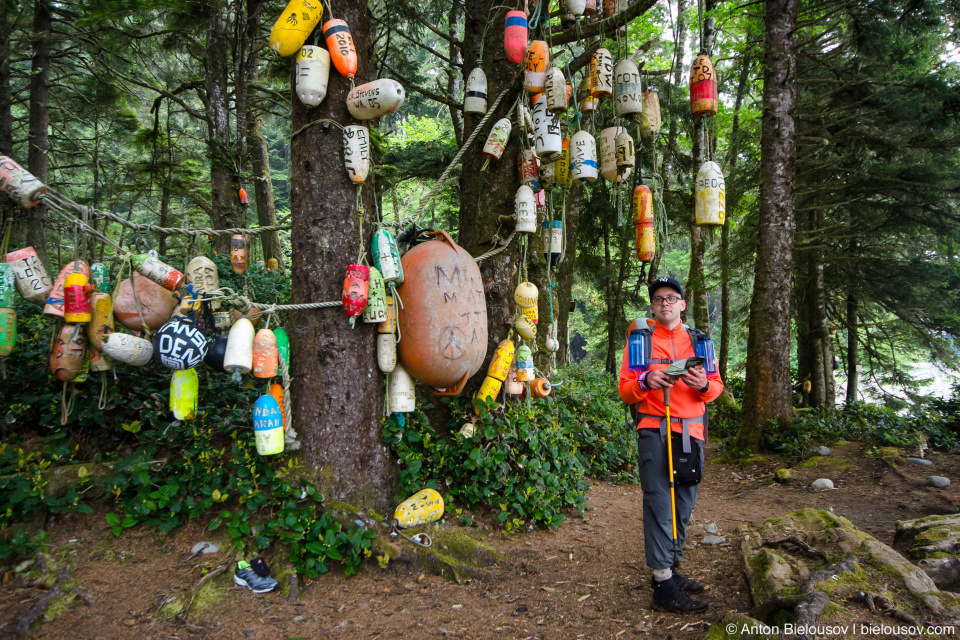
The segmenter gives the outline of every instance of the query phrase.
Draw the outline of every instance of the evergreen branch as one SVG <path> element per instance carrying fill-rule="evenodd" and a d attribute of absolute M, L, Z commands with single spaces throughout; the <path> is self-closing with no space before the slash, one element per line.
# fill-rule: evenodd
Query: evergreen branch
<path fill-rule="evenodd" d="M 445 40 L 459 47 L 464 43 L 460 40 L 440 30 L 431 24 L 420 14 L 415 10 L 404 0 L 400 0 L 400 4 L 420 23 L 434 33 Z"/>
<path fill-rule="evenodd" d="M 462 69 L 465 67 L 462 63 L 457 63 L 418 40 L 412 38 L 389 24 L 389 23 L 379 20 L 375 15 L 371 14 L 373 20 L 382 25 L 394 33 L 422 48 L 450 65 Z"/>
<path fill-rule="evenodd" d="M 611 17 L 597 21 L 581 27 L 579 33 L 575 26 L 550 37 L 551 45 L 557 46 L 604 34 L 612 33 L 620 27 L 625 25 L 654 6 L 657 0 L 634 0 L 634 2 L 624 10 Z"/>
<path fill-rule="evenodd" d="M 388 65 L 381 56 L 374 54 L 380 65 L 403 83 L 405 87 L 408 87 L 426 97 L 439 103 L 447 106 L 452 109 L 461 110 L 464 104 L 456 102 L 438 94 L 425 89 L 414 83 Z"/>

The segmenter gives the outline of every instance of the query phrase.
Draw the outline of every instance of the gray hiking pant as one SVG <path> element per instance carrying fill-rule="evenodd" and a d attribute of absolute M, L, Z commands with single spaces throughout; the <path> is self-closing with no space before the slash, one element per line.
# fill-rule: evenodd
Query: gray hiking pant
<path fill-rule="evenodd" d="M 661 438 L 659 430 L 643 428 L 638 430 L 638 446 L 639 474 L 643 495 L 643 525 L 646 562 L 651 569 L 672 568 L 674 561 L 670 509 L 671 505 L 666 443 Z M 677 524 L 677 534 L 681 549 L 677 556 L 677 562 L 681 559 L 686 527 L 698 496 L 699 485 L 675 488 Z M 703 442 L 698 440 L 700 447 L 700 463 L 703 470 L 704 457 Z"/>

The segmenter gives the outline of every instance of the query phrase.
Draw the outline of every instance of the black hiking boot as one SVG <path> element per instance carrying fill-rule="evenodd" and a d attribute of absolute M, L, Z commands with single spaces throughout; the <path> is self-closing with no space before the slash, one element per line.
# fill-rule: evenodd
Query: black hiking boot
<path fill-rule="evenodd" d="M 704 592 L 706 588 L 704 584 L 691 578 L 688 578 L 678 573 L 674 570 L 671 578 L 681 590 L 687 593 L 696 594 Z M 655 581 L 651 576 L 651 589 L 655 586 Z"/>
<path fill-rule="evenodd" d="M 667 611 L 679 613 L 698 613 L 706 610 L 709 603 L 692 598 L 680 588 L 678 582 L 673 577 L 663 581 L 654 581 L 653 590 L 652 609 L 658 611 Z"/>

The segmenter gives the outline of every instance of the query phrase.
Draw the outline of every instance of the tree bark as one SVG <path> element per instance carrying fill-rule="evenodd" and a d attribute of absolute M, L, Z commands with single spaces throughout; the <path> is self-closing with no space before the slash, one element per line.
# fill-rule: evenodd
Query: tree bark
<path fill-rule="evenodd" d="M 293 418 L 303 443 L 302 459 L 316 475 L 324 495 L 385 513 L 395 496 L 396 470 L 381 435 L 381 408 L 383 404 L 383 380 L 376 366 L 375 325 L 359 322 L 351 331 L 341 309 L 294 311 L 287 323 L 291 341 Z M 348 179 L 343 162 L 341 130 L 337 127 L 315 124 L 298 133 L 291 142 L 291 209 L 293 216 L 292 302 L 297 303 L 340 300 L 345 269 L 361 251 L 366 253 L 371 232 L 372 191 L 367 185 L 362 190 L 365 213 L 357 212 L 357 189 Z M 350 81 L 332 70 L 326 99 L 309 113 L 291 90 L 294 132 L 320 117 L 344 124 L 356 124 L 345 107 Z M 355 42 L 366 43 L 369 32 L 367 5 L 346 0 L 332 0 L 332 13 L 348 23 Z M 356 84 L 366 82 L 369 77 L 369 56 L 359 56 Z M 359 244 L 362 225 L 364 242 Z"/>
<path fill-rule="evenodd" d="M 672 82 L 668 87 L 668 98 L 665 112 L 670 119 L 667 142 L 663 160 L 663 171 L 664 189 L 668 188 L 670 182 L 679 131 L 678 120 L 674 115 L 673 104 L 674 94 L 679 97 L 683 91 L 675 88 L 681 87 L 684 68 L 683 60 L 686 48 L 687 30 L 686 22 L 683 17 L 687 6 L 687 0 L 678 0 L 678 21 L 674 55 L 675 66 Z M 653 265 L 653 273 L 650 278 L 654 278 L 660 257 L 659 253 Z"/>
<path fill-rule="evenodd" d="M 9 11 L 5 10 L 0 13 L 0 154 L 9 156 L 13 156 L 13 122 L 12 109 L 13 99 L 11 88 L 10 41 L 10 36 L 13 28 Z M 12 7 L 4 6 L 6 10 Z"/>
<path fill-rule="evenodd" d="M 455 103 L 460 102 L 460 92 L 464 85 L 464 79 L 469 72 L 465 64 L 462 69 L 450 64 L 447 70 L 447 97 Z M 456 39 L 458 25 L 463 17 L 464 5 L 462 0 L 453 0 L 448 15 L 447 31 Z M 458 147 L 463 144 L 463 127 L 464 113 L 458 109 L 449 108 L 453 130 Z M 460 46 L 451 41 L 448 45 L 448 58 L 455 63 L 462 63 Z"/>
<path fill-rule="evenodd" d="M 847 327 L 847 377 L 846 404 L 848 408 L 858 401 L 858 371 L 859 359 L 858 324 L 859 302 L 856 290 L 856 286 L 852 281 L 848 284 L 847 295 L 846 321 Z M 856 248 L 856 242 L 851 240 L 851 256 L 855 256 Z"/>
<path fill-rule="evenodd" d="M 743 408 L 743 421 L 740 435 L 741 445 L 759 451 L 765 426 L 775 419 L 782 426 L 793 425 L 790 377 L 790 292 L 795 224 L 794 174 L 795 170 L 795 132 L 794 111 L 797 97 L 795 32 L 798 8 L 797 0 L 767 0 L 765 7 L 766 47 L 764 65 L 764 90 L 761 144 L 763 186 L 761 192 L 755 277 L 750 317 L 746 384 Z"/>
<path fill-rule="evenodd" d="M 564 260 L 556 267 L 557 288 L 555 296 L 557 302 L 558 312 L 556 321 L 557 325 L 557 338 L 560 346 L 557 356 L 558 365 L 565 365 L 570 363 L 569 350 L 569 318 L 575 267 L 577 255 L 577 240 L 583 188 L 579 182 L 575 182 L 568 190 L 566 200 L 567 211 L 564 232 Z"/>
<path fill-rule="evenodd" d="M 51 51 L 50 42 L 52 27 L 52 9 L 49 0 L 35 0 L 33 33 L 34 51 L 31 68 L 29 114 L 28 171 L 45 183 L 48 178 L 49 120 L 49 106 Z M 43 241 L 42 221 L 46 218 L 46 207 L 42 203 L 30 209 L 26 235 L 27 244 L 33 246 L 42 262 L 47 257 Z"/>

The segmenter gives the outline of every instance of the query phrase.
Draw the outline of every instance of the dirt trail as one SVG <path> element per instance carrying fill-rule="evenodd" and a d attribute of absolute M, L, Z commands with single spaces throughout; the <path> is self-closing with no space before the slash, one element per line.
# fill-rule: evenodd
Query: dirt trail
<path fill-rule="evenodd" d="M 30 638 L 155 639 L 171 638 L 224 639 L 349 638 L 572 638 L 703 638 L 709 625 L 729 611 L 748 612 L 752 602 L 741 567 L 737 523 L 760 524 L 764 519 L 803 507 L 830 508 L 884 542 L 892 543 L 895 521 L 929 514 L 960 512 L 955 486 L 940 490 L 924 487 L 925 476 L 935 473 L 960 480 L 960 457 L 933 455 L 933 468 L 903 463 L 897 470 L 867 455 L 863 444 L 840 445 L 818 466 L 795 468 L 798 484 L 786 488 L 772 482 L 773 472 L 784 463 L 773 459 L 745 469 L 708 462 L 693 525 L 716 524 L 727 542 L 716 547 L 701 544 L 705 532 L 694 529 L 686 547 L 684 572 L 710 585 L 706 597 L 712 604 L 705 614 L 690 617 L 651 612 L 649 574 L 644 564 L 639 486 L 595 483 L 589 493 L 588 519 L 570 518 L 560 529 L 508 536 L 480 528 L 490 543 L 511 556 L 511 562 L 494 570 L 495 580 L 457 585 L 437 577 L 367 568 L 361 575 L 347 578 L 336 568 L 304 589 L 300 603 L 288 604 L 276 594 L 257 595 L 240 588 L 229 588 L 224 598 L 191 619 L 192 625 L 153 618 L 150 614 L 159 602 L 192 586 L 203 570 L 227 561 L 227 553 L 190 559 L 189 548 L 204 537 L 204 523 L 196 523 L 170 536 L 136 528 L 114 539 L 100 513 L 87 517 L 72 517 L 48 529 L 55 547 L 73 550 L 79 582 L 96 602 L 94 606 L 75 605 L 59 618 L 37 627 Z M 42 593 L 13 578 L 0 589 L 0 625 L 23 611 Z M 832 478 L 838 489 L 818 494 L 806 487 L 818 477 Z M 707 458 L 718 453 L 711 445 Z"/>

